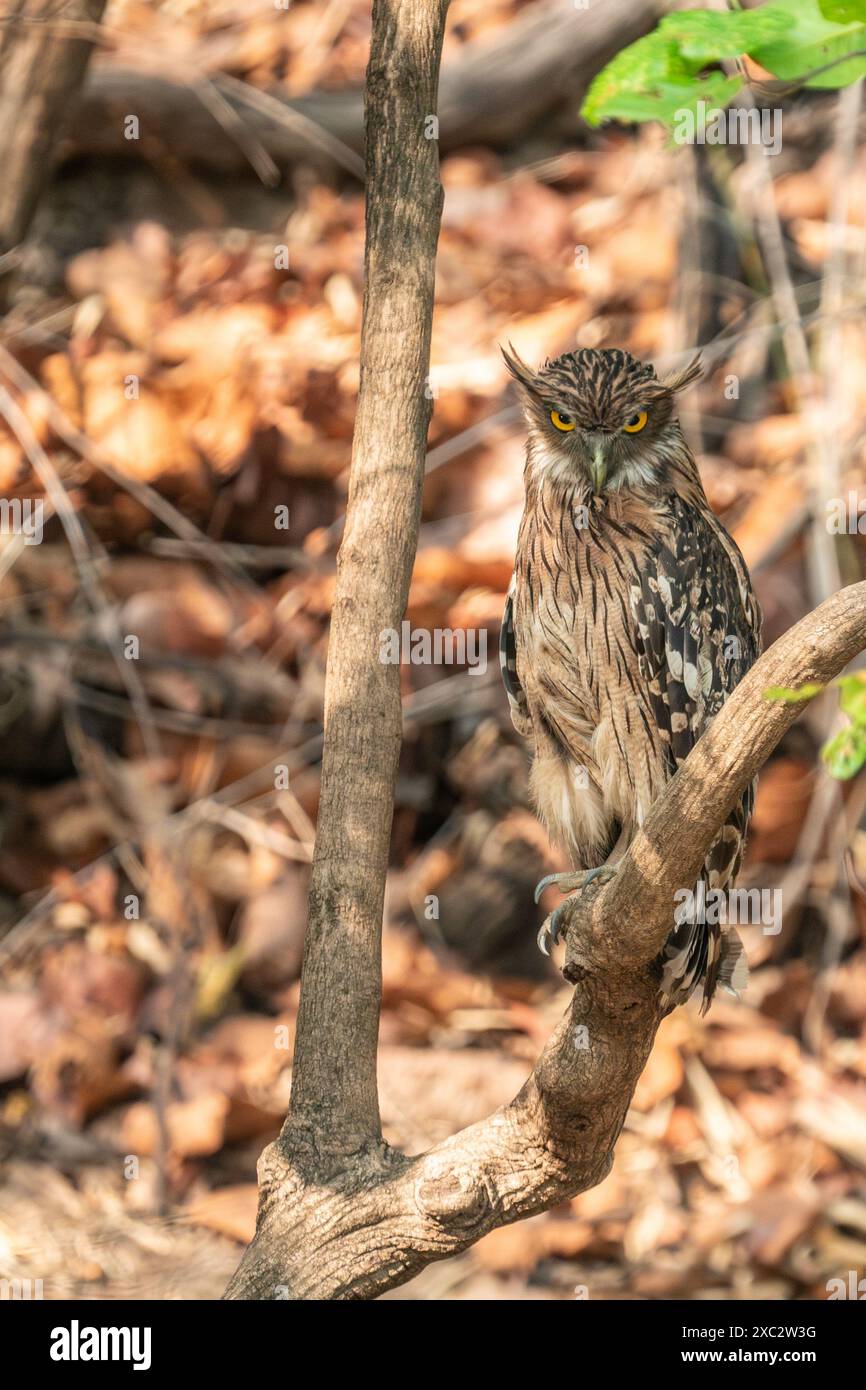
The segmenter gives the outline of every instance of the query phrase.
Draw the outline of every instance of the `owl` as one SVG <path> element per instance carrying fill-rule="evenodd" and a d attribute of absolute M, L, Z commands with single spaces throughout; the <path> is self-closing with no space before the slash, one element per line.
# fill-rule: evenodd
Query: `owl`
<path fill-rule="evenodd" d="M 530 785 L 537 812 L 574 869 L 542 879 L 535 898 L 552 882 L 565 894 L 610 876 L 666 784 L 759 653 L 761 615 L 741 552 L 711 509 L 675 412 L 675 395 L 702 374 L 699 359 L 667 379 L 622 349 L 585 349 L 559 357 L 532 371 L 512 349 L 502 353 L 517 386 L 528 432 L 524 478 L 525 498 L 514 571 L 504 611 L 499 653 L 514 726 L 532 745 Z M 719 984 L 738 994 L 748 977 L 741 941 L 722 913 L 701 910 L 708 890 L 731 887 L 740 866 L 755 791 L 750 785 L 705 856 L 701 878 L 687 901 L 672 905 L 671 930 L 661 957 L 661 990 L 666 1010 L 686 1001 L 699 986 L 705 1011 Z M 542 927 L 538 943 L 545 952 L 561 930 L 561 906 Z"/>

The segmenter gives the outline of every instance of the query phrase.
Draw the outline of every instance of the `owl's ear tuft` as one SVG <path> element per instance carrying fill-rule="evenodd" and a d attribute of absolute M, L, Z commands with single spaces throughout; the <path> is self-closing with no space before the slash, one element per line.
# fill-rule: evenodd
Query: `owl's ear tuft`
<path fill-rule="evenodd" d="M 508 370 L 519 386 L 532 397 L 536 397 L 538 393 L 537 376 L 521 359 L 512 345 L 509 341 L 508 349 L 500 345 L 500 350 Z"/>
<path fill-rule="evenodd" d="M 686 367 L 675 373 L 663 378 L 660 383 L 666 392 L 674 395 L 701 378 L 703 374 L 703 368 L 699 352 Z"/>

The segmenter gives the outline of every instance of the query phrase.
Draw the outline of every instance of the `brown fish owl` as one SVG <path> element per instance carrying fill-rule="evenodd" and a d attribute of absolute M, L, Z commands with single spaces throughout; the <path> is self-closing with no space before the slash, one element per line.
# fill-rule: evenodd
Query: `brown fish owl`
<path fill-rule="evenodd" d="M 517 385 L 528 428 L 524 508 L 513 577 L 502 624 L 501 659 L 514 725 L 534 746 L 531 785 L 535 804 L 552 838 L 567 854 L 577 872 L 546 877 L 535 892 L 556 881 L 563 892 L 582 887 L 599 873 L 609 877 L 661 791 L 760 651 L 760 612 L 741 553 L 711 509 L 674 411 L 675 394 L 701 374 L 697 359 L 676 376 L 659 380 L 653 368 L 621 350 L 581 350 L 531 370 L 513 352 L 503 354 Z M 705 1009 L 719 983 L 737 992 L 746 982 L 745 960 L 739 938 L 693 904 L 672 908 L 672 931 L 662 954 L 662 993 L 669 1007 L 684 1002 L 701 983 Z M 730 887 L 739 869 L 753 797 L 750 787 L 705 856 L 703 889 Z M 538 938 L 543 950 L 557 937 L 558 908 Z"/>

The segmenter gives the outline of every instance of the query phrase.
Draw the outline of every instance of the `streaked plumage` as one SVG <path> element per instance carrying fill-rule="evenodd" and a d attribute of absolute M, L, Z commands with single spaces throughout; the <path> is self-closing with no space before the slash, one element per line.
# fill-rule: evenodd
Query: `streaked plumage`
<path fill-rule="evenodd" d="M 531 787 L 539 814 L 576 869 L 591 869 L 621 855 L 670 777 L 760 651 L 760 614 L 741 554 L 707 503 L 696 465 L 673 413 L 675 392 L 700 375 L 697 362 L 675 378 L 660 382 L 651 367 L 618 350 L 584 350 L 563 356 L 534 373 L 514 355 L 504 354 L 519 390 L 529 429 L 525 478 L 526 500 L 501 639 L 503 673 L 516 728 L 534 743 Z M 719 981 L 739 989 L 744 981 L 739 941 L 734 931 L 686 920 L 673 929 L 664 953 L 662 990 L 671 1005 L 683 1002 L 702 981 L 706 1007 Z M 753 798 L 750 787 L 707 855 L 703 875 L 708 888 L 730 886 L 739 868 Z"/>

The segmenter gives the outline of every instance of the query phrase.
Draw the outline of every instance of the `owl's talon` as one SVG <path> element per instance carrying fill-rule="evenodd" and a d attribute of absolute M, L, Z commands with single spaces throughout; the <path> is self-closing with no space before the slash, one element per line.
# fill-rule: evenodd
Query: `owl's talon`
<path fill-rule="evenodd" d="M 538 932 L 537 940 L 539 949 L 544 955 L 549 956 L 551 946 L 556 946 L 564 936 L 567 928 L 563 918 L 567 911 L 568 902 L 564 902 L 548 915 Z"/>
<path fill-rule="evenodd" d="M 534 891 L 534 902 L 537 905 L 543 892 L 557 877 L 554 873 L 541 878 Z"/>
<path fill-rule="evenodd" d="M 577 872 L 571 871 L 550 874 L 541 879 L 535 889 L 534 898 L 536 905 L 547 887 L 555 883 L 563 894 L 585 889 L 589 884 L 598 878 L 602 878 L 603 883 L 608 881 L 616 874 L 616 865 L 603 864 L 590 870 Z"/>
<path fill-rule="evenodd" d="M 583 886 L 585 878 L 585 872 L 566 871 L 566 872 L 548 874 L 538 882 L 534 894 L 534 900 L 537 905 L 541 896 L 547 887 L 556 884 L 561 892 L 565 894 Z"/>
<path fill-rule="evenodd" d="M 615 877 L 617 872 L 617 866 L 606 863 L 590 870 L 586 872 L 583 888 L 586 888 L 593 881 L 600 880 L 603 885 Z"/>
<path fill-rule="evenodd" d="M 551 874 L 542 879 L 535 890 L 535 899 L 536 903 L 546 887 L 555 883 L 563 893 L 581 892 L 592 882 L 599 879 L 605 884 L 616 875 L 616 865 L 604 864 L 591 870 L 575 873 Z M 554 909 L 545 919 L 538 932 L 537 939 L 538 948 L 545 956 L 549 956 L 551 947 L 557 945 L 567 929 L 562 916 L 568 912 L 568 900 Z"/>
<path fill-rule="evenodd" d="M 550 956 L 551 947 L 557 945 L 560 939 L 559 925 L 556 920 L 557 914 L 560 909 L 556 909 L 553 913 L 549 914 L 542 924 L 537 936 L 538 949 L 546 956 Z"/>

